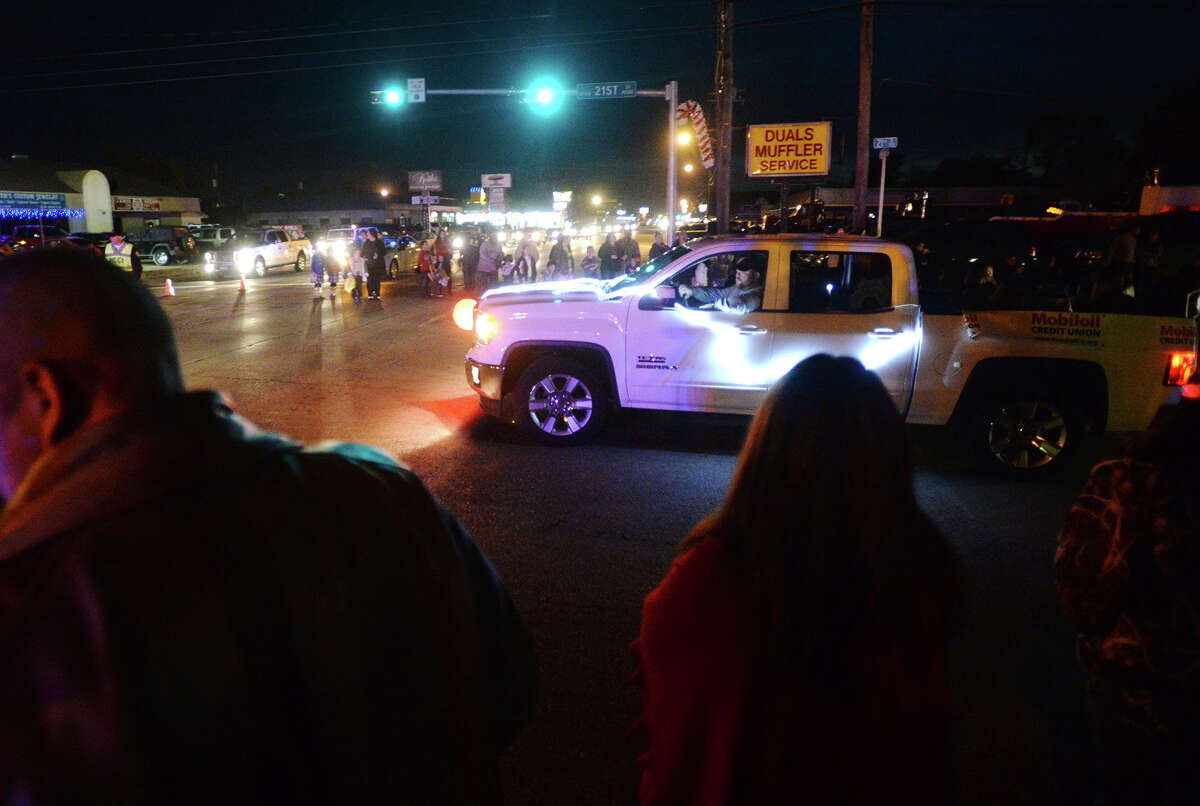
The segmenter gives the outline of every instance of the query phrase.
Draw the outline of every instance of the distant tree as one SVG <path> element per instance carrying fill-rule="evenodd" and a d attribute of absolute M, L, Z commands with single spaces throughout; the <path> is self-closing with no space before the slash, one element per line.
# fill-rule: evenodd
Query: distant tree
<path fill-rule="evenodd" d="M 947 159 L 938 164 L 933 170 L 912 178 L 918 184 L 928 186 L 959 187 L 1028 185 L 1033 183 L 1033 179 L 1027 171 L 1005 159 L 978 154 L 965 159 Z"/>
<path fill-rule="evenodd" d="M 1141 181 L 1152 176 L 1154 170 L 1159 169 L 1159 183 L 1173 185 L 1200 184 L 1200 149 L 1196 148 L 1194 134 L 1200 127 L 1200 74 L 1187 80 L 1177 80 L 1164 92 L 1137 131 L 1133 145 L 1131 163 Z"/>
<path fill-rule="evenodd" d="M 1101 116 L 1066 113 L 1046 116 L 1033 122 L 1026 131 L 1026 148 L 1033 171 L 1045 185 L 1063 188 L 1086 204 L 1105 209 L 1125 207 L 1136 197 L 1139 181 L 1131 167 L 1129 147 L 1117 137 L 1110 122 Z"/>

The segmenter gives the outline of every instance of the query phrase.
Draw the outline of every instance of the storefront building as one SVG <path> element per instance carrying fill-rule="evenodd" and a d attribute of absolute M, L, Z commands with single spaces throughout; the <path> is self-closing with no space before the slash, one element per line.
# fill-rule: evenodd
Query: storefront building
<path fill-rule="evenodd" d="M 104 172 L 94 169 L 67 167 L 15 156 L 0 164 L 0 235 L 21 224 L 42 224 L 47 227 L 58 227 L 68 232 L 106 233 L 116 231 L 123 232 L 155 224 L 172 224 L 183 225 L 202 222 L 199 198 L 182 196 L 176 191 L 119 171 Z"/>

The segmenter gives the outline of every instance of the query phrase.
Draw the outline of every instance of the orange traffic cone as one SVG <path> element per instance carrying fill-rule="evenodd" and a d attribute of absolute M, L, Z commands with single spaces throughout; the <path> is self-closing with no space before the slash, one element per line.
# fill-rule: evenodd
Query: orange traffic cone
<path fill-rule="evenodd" d="M 239 292 L 243 293 L 247 291 L 245 277 L 243 274 L 240 278 Z"/>
<path fill-rule="evenodd" d="M 165 284 L 165 292 L 164 296 L 168 297 L 172 297 L 177 296 L 173 286 L 172 280 L 168 278 Z"/>

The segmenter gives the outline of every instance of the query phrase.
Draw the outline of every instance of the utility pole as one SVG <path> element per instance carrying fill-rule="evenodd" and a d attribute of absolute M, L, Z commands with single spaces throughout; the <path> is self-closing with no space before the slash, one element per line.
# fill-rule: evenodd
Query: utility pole
<path fill-rule="evenodd" d="M 870 153 L 870 118 L 873 57 L 873 29 L 875 0 L 862 0 L 861 7 L 859 79 L 859 95 L 858 104 L 856 162 L 852 232 L 861 234 L 865 225 L 865 211 Z"/>
<path fill-rule="evenodd" d="M 734 98 L 733 69 L 733 0 L 716 0 L 716 13 L 718 48 L 717 54 L 715 94 L 718 126 L 715 174 L 715 201 L 718 234 L 729 233 L 730 211 L 730 172 L 732 129 L 732 114 Z"/>

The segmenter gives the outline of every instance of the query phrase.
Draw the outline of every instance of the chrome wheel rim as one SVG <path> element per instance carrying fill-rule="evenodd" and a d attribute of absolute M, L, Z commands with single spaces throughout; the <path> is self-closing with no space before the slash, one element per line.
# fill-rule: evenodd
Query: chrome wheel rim
<path fill-rule="evenodd" d="M 305 268 L 306 264 L 306 260 L 305 255 L 301 254 L 297 256 L 297 271 L 301 271 Z"/>
<path fill-rule="evenodd" d="M 155 264 L 161 266 L 166 265 L 169 261 L 170 257 L 169 253 L 163 250 L 156 250 L 153 255 Z"/>
<path fill-rule="evenodd" d="M 989 420 L 987 430 L 988 448 L 994 457 L 1005 466 L 1016 469 L 1030 469 L 1043 466 L 1055 460 L 1065 448 L 1068 437 L 1068 430 L 1063 413 L 1053 404 L 1043 401 L 1024 401 L 1003 407 L 998 413 Z"/>
<path fill-rule="evenodd" d="M 254 268 L 256 275 L 261 278 L 261 277 L 265 276 L 265 263 L 260 257 L 255 263 Z"/>
<path fill-rule="evenodd" d="M 591 421 L 595 402 L 592 392 L 582 380 L 569 374 L 551 372 L 530 388 L 528 403 L 529 416 L 536 427 L 544 433 L 554 436 L 569 436 L 582 430 Z"/>

